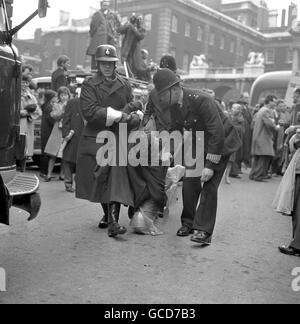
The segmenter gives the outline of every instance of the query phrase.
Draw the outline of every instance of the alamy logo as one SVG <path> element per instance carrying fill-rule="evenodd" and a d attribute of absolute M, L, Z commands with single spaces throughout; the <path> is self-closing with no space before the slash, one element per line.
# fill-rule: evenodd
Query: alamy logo
<path fill-rule="evenodd" d="M 300 267 L 293 269 L 292 274 L 293 277 L 297 277 L 292 281 L 292 290 L 295 292 L 300 292 Z"/>
<path fill-rule="evenodd" d="M 113 167 L 123 167 L 127 166 L 136 167 L 140 166 L 145 167 L 156 167 L 160 166 L 169 167 L 172 165 L 181 165 L 186 167 L 186 177 L 200 177 L 204 166 L 204 133 L 188 131 L 183 132 L 175 131 L 170 134 L 169 132 L 152 132 L 148 133 L 144 131 L 134 131 L 129 133 L 126 124 L 120 124 L 118 135 L 109 131 L 103 131 L 98 134 L 96 142 L 101 145 L 96 156 L 97 163 L 100 167 L 104 167 L 108 166 Z"/>
<path fill-rule="evenodd" d="M 5 269 L 1 268 L 0 269 L 0 292 L 6 292 L 6 273 Z"/>

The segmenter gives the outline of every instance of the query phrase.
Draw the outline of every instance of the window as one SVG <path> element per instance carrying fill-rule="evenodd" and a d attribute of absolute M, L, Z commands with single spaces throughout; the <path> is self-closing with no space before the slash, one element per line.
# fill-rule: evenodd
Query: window
<path fill-rule="evenodd" d="M 220 49 L 223 50 L 225 49 L 225 43 L 226 41 L 225 36 L 222 35 L 220 41 Z"/>
<path fill-rule="evenodd" d="M 178 33 L 178 18 L 175 16 L 173 16 L 172 19 L 172 32 L 174 33 Z"/>
<path fill-rule="evenodd" d="M 266 52 L 266 64 L 274 64 L 275 62 L 275 49 L 268 49 Z"/>
<path fill-rule="evenodd" d="M 54 43 L 55 47 L 60 47 L 61 45 L 61 39 L 59 38 L 57 39 L 55 39 Z"/>
<path fill-rule="evenodd" d="M 144 19 L 145 27 L 146 31 L 151 31 L 152 27 L 152 14 L 149 14 L 145 15 Z"/>
<path fill-rule="evenodd" d="M 204 32 L 202 27 L 200 26 L 198 26 L 197 33 L 197 40 L 201 42 L 203 41 L 204 37 Z"/>
<path fill-rule="evenodd" d="M 186 23 L 185 26 L 185 37 L 191 37 L 191 24 L 190 23 Z"/>
<path fill-rule="evenodd" d="M 209 40 L 209 44 L 210 46 L 214 46 L 215 45 L 216 37 L 215 33 L 213 31 L 210 35 Z"/>
<path fill-rule="evenodd" d="M 287 49 L 286 63 L 293 63 L 294 58 L 294 54 L 293 49 L 289 48 L 290 49 Z"/>
<path fill-rule="evenodd" d="M 189 71 L 190 63 L 190 56 L 187 52 L 185 55 L 184 53 L 183 62 L 183 70 L 188 72 Z"/>
<path fill-rule="evenodd" d="M 232 40 L 230 43 L 230 53 L 234 53 L 235 51 L 235 42 Z"/>

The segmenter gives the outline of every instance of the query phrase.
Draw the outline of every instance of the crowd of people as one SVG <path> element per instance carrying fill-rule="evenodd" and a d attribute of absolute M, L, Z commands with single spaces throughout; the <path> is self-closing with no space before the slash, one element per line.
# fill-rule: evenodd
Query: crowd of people
<path fill-rule="evenodd" d="M 201 175 L 190 178 L 183 173 L 179 180 L 183 180 L 183 197 L 182 226 L 176 234 L 181 237 L 191 236 L 191 241 L 210 246 L 215 228 L 218 202 L 218 189 L 223 179 L 229 185 L 232 178 L 240 179 L 245 170 L 250 170 L 249 179 L 258 183 L 270 180 L 274 177 L 283 177 L 276 202 L 277 211 L 293 217 L 294 239 L 292 245 L 280 247 L 280 252 L 291 255 L 300 255 L 300 180 L 299 176 L 300 124 L 300 89 L 296 89 L 294 95 L 295 107 L 287 107 L 284 101 L 270 94 L 254 108 L 250 107 L 247 96 L 243 95 L 240 99 L 226 104 L 217 98 L 214 92 L 207 89 L 193 90 L 183 87 L 174 56 L 166 55 L 161 59 L 159 69 L 147 63 L 149 53 L 139 46 L 145 32 L 140 19 L 135 14 L 127 24 L 122 25 L 116 15 L 108 9 L 103 0 L 101 10 L 93 16 L 91 27 L 92 40 L 88 52 L 92 57 L 92 68 L 96 71 L 94 75 L 86 79 L 79 92 L 69 85 L 66 74 L 71 61 L 65 54 L 57 59 L 58 69 L 52 73 L 52 90 L 36 91 L 31 79 L 32 69 L 28 66 L 23 67 L 21 121 L 21 134 L 18 146 L 17 157 L 21 171 L 25 171 L 27 159 L 33 156 L 33 122 L 41 116 L 41 140 L 42 152 L 40 170 L 45 182 L 53 180 L 53 171 L 57 158 L 62 158 L 60 178 L 65 184 L 66 192 L 76 193 L 76 197 L 101 205 L 104 213 L 99 225 L 100 229 L 108 229 L 108 236 L 113 237 L 125 234 L 127 229 L 119 224 L 121 205 L 128 207 L 128 214 L 132 224 L 138 217 L 154 236 L 160 233 L 154 222 L 164 214 L 167 204 L 166 182 L 169 170 L 177 166 L 172 164 L 176 148 L 171 148 L 168 156 L 171 168 L 160 166 L 102 166 L 105 157 L 98 153 L 105 143 L 99 143 L 99 133 L 109 130 L 118 138 L 120 124 L 126 124 L 128 133 L 139 129 L 147 137 L 151 131 L 180 131 L 205 131 L 205 165 Z M 134 99 L 132 85 L 117 71 L 123 62 L 131 74 L 143 81 L 153 82 L 154 88 L 149 94 L 146 104 Z M 124 35 L 121 52 L 116 46 L 116 33 Z M 93 31 L 100 32 L 96 25 L 103 24 L 102 41 Z M 76 174 L 76 187 L 74 187 L 74 174 Z M 94 45 L 106 41 L 106 44 Z"/>

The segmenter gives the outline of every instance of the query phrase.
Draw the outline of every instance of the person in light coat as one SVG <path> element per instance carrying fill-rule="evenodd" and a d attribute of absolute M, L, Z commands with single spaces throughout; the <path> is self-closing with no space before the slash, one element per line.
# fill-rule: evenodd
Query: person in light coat
<path fill-rule="evenodd" d="M 251 173 L 250 174 L 250 179 L 258 182 L 262 182 L 268 179 L 268 171 L 271 165 L 274 155 L 275 157 L 274 142 L 274 132 L 278 131 L 279 127 L 275 123 L 273 110 L 275 109 L 277 102 L 277 98 L 272 95 L 268 95 L 265 100 L 265 105 L 257 114 L 255 118 L 254 125 L 252 147 L 253 164 Z"/>
<path fill-rule="evenodd" d="M 22 79 L 21 104 L 20 119 L 20 140 L 17 145 L 18 149 L 17 159 L 20 161 L 20 166 L 21 172 L 25 172 L 26 164 L 26 159 L 33 157 L 34 153 L 34 121 L 41 117 L 42 113 L 38 106 L 37 101 L 35 97 L 32 93 L 29 87 L 30 83 L 30 78 L 27 76 L 23 76 Z"/>

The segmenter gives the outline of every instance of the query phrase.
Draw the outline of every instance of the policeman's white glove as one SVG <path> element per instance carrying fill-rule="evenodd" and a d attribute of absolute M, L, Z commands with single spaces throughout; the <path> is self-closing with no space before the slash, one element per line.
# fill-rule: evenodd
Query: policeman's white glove
<path fill-rule="evenodd" d="M 206 168 L 202 171 L 201 181 L 202 183 L 206 183 L 210 181 L 214 175 L 214 171 L 210 169 Z"/>
<path fill-rule="evenodd" d="M 120 111 L 118 111 L 110 107 L 108 107 L 107 110 L 107 114 L 106 127 L 111 127 L 116 121 L 116 123 L 120 122 L 123 116 L 122 112 Z"/>
<path fill-rule="evenodd" d="M 140 119 L 142 121 L 144 117 L 144 113 L 141 111 L 139 110 L 135 112 L 136 116 L 137 114 Z"/>

